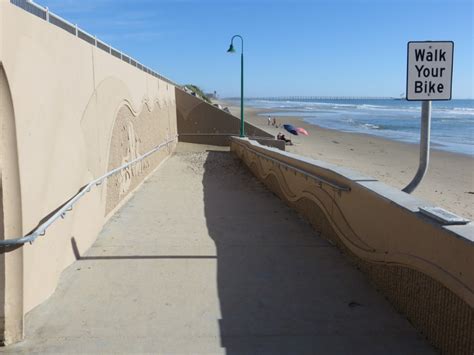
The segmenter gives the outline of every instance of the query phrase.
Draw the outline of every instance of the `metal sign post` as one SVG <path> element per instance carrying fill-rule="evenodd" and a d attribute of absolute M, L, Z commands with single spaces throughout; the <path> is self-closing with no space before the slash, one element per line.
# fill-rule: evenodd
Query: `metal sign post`
<path fill-rule="evenodd" d="M 409 193 L 415 190 L 415 189 L 419 184 L 421 182 L 427 171 L 429 162 L 430 144 L 431 111 L 431 100 L 422 101 L 421 117 L 420 140 L 420 153 L 419 166 L 414 178 L 412 180 L 402 191 Z"/>
<path fill-rule="evenodd" d="M 453 53 L 454 43 L 451 41 L 441 41 L 435 42 L 431 41 L 417 42 L 413 41 L 408 43 L 407 76 L 407 100 L 412 101 L 422 101 L 420 143 L 420 155 L 419 166 L 414 178 L 402 191 L 409 193 L 415 190 L 427 172 L 429 160 L 431 116 L 431 100 L 450 100 L 452 91 Z"/>

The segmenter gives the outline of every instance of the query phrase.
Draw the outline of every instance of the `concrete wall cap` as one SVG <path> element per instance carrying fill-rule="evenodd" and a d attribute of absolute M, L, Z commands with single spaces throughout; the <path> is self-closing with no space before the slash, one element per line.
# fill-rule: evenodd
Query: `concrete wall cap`
<path fill-rule="evenodd" d="M 234 137 L 231 139 L 236 139 L 251 145 L 254 148 L 259 149 L 270 150 L 278 154 L 278 155 L 287 157 L 301 163 L 305 164 L 309 166 L 315 166 L 321 169 L 327 170 L 337 174 L 344 178 L 348 179 L 352 181 L 377 181 L 375 178 L 365 175 L 353 170 L 322 161 L 306 157 L 301 156 L 294 153 L 287 152 L 283 152 L 277 149 L 271 149 L 264 146 L 255 141 L 250 140 L 247 138 Z"/>
<path fill-rule="evenodd" d="M 404 192 L 377 180 L 351 170 L 321 161 L 300 156 L 296 154 L 281 151 L 277 149 L 264 146 L 247 138 L 233 137 L 230 139 L 255 149 L 264 154 L 275 157 L 275 154 L 281 157 L 286 157 L 292 159 L 296 163 L 295 167 L 301 168 L 301 164 L 297 163 L 302 163 L 337 174 L 341 177 L 349 180 L 365 189 L 369 190 L 388 201 L 417 215 L 417 217 L 425 220 L 426 222 L 450 232 L 453 236 L 464 240 L 468 242 L 474 242 L 474 224 L 471 222 L 465 225 L 444 225 L 418 212 L 421 207 L 436 207 L 436 205 Z"/>
<path fill-rule="evenodd" d="M 362 186 L 374 192 L 388 200 L 404 208 L 413 212 L 418 212 L 420 206 L 427 206 L 434 207 L 435 205 L 419 198 L 401 191 L 380 181 L 358 181 L 357 183 Z"/>
<path fill-rule="evenodd" d="M 474 223 L 472 222 L 469 223 L 465 225 L 451 225 L 443 226 L 443 228 L 453 233 L 454 236 L 461 237 L 471 243 L 474 243 Z"/>

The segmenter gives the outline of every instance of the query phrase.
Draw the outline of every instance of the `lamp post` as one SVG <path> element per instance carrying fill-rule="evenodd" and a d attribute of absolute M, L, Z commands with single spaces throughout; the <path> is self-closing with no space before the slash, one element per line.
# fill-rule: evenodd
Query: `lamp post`
<path fill-rule="evenodd" d="M 242 46 L 241 59 L 241 118 L 240 133 L 240 137 L 245 137 L 244 122 L 244 78 L 243 74 L 244 70 L 244 64 L 243 49 L 244 45 L 243 44 L 243 40 L 242 36 L 238 35 L 234 35 L 231 40 L 231 43 L 228 50 L 226 51 L 229 53 L 234 53 L 235 51 L 233 44 L 233 41 L 235 37 L 237 37 L 241 39 Z"/>

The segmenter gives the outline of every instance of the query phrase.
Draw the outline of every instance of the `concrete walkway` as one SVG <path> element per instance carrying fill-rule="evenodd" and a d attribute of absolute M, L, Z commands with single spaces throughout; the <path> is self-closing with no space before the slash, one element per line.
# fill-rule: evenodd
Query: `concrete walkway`
<path fill-rule="evenodd" d="M 64 272 L 58 289 L 51 298 L 26 316 L 26 341 L 1 350 L 5 352 L 77 353 L 244 354 L 432 354 L 433 350 L 402 316 L 396 313 L 386 300 L 371 287 L 364 275 L 354 268 L 337 249 L 315 235 L 310 226 L 273 195 L 227 152 L 217 151 L 218 148 L 180 144 L 176 155 L 166 162 L 142 187 L 105 227 L 92 248 Z"/>

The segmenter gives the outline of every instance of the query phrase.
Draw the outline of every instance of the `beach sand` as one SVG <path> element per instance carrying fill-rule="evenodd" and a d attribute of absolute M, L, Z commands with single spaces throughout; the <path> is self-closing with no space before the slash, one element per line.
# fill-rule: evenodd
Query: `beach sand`
<path fill-rule="evenodd" d="M 419 159 L 419 148 L 417 144 L 412 144 L 399 142 L 364 134 L 343 132 L 323 128 L 307 123 L 297 117 L 277 117 L 277 124 L 289 123 L 307 130 L 310 136 L 293 136 L 282 128 L 276 128 L 267 124 L 267 116 L 258 115 L 270 111 L 263 109 L 245 108 L 246 120 L 276 136 L 280 131 L 293 140 L 294 145 L 285 147 L 287 151 L 349 168 L 373 177 L 395 188 L 402 189 L 412 180 L 418 167 Z M 412 194 L 426 201 L 430 202 L 468 219 L 474 220 L 474 159 L 466 155 L 451 153 L 438 150 L 431 148 L 430 155 L 430 162 L 428 172 L 419 186 Z M 240 108 L 224 102 L 218 102 L 224 106 L 228 106 L 233 114 L 240 117 Z"/>

